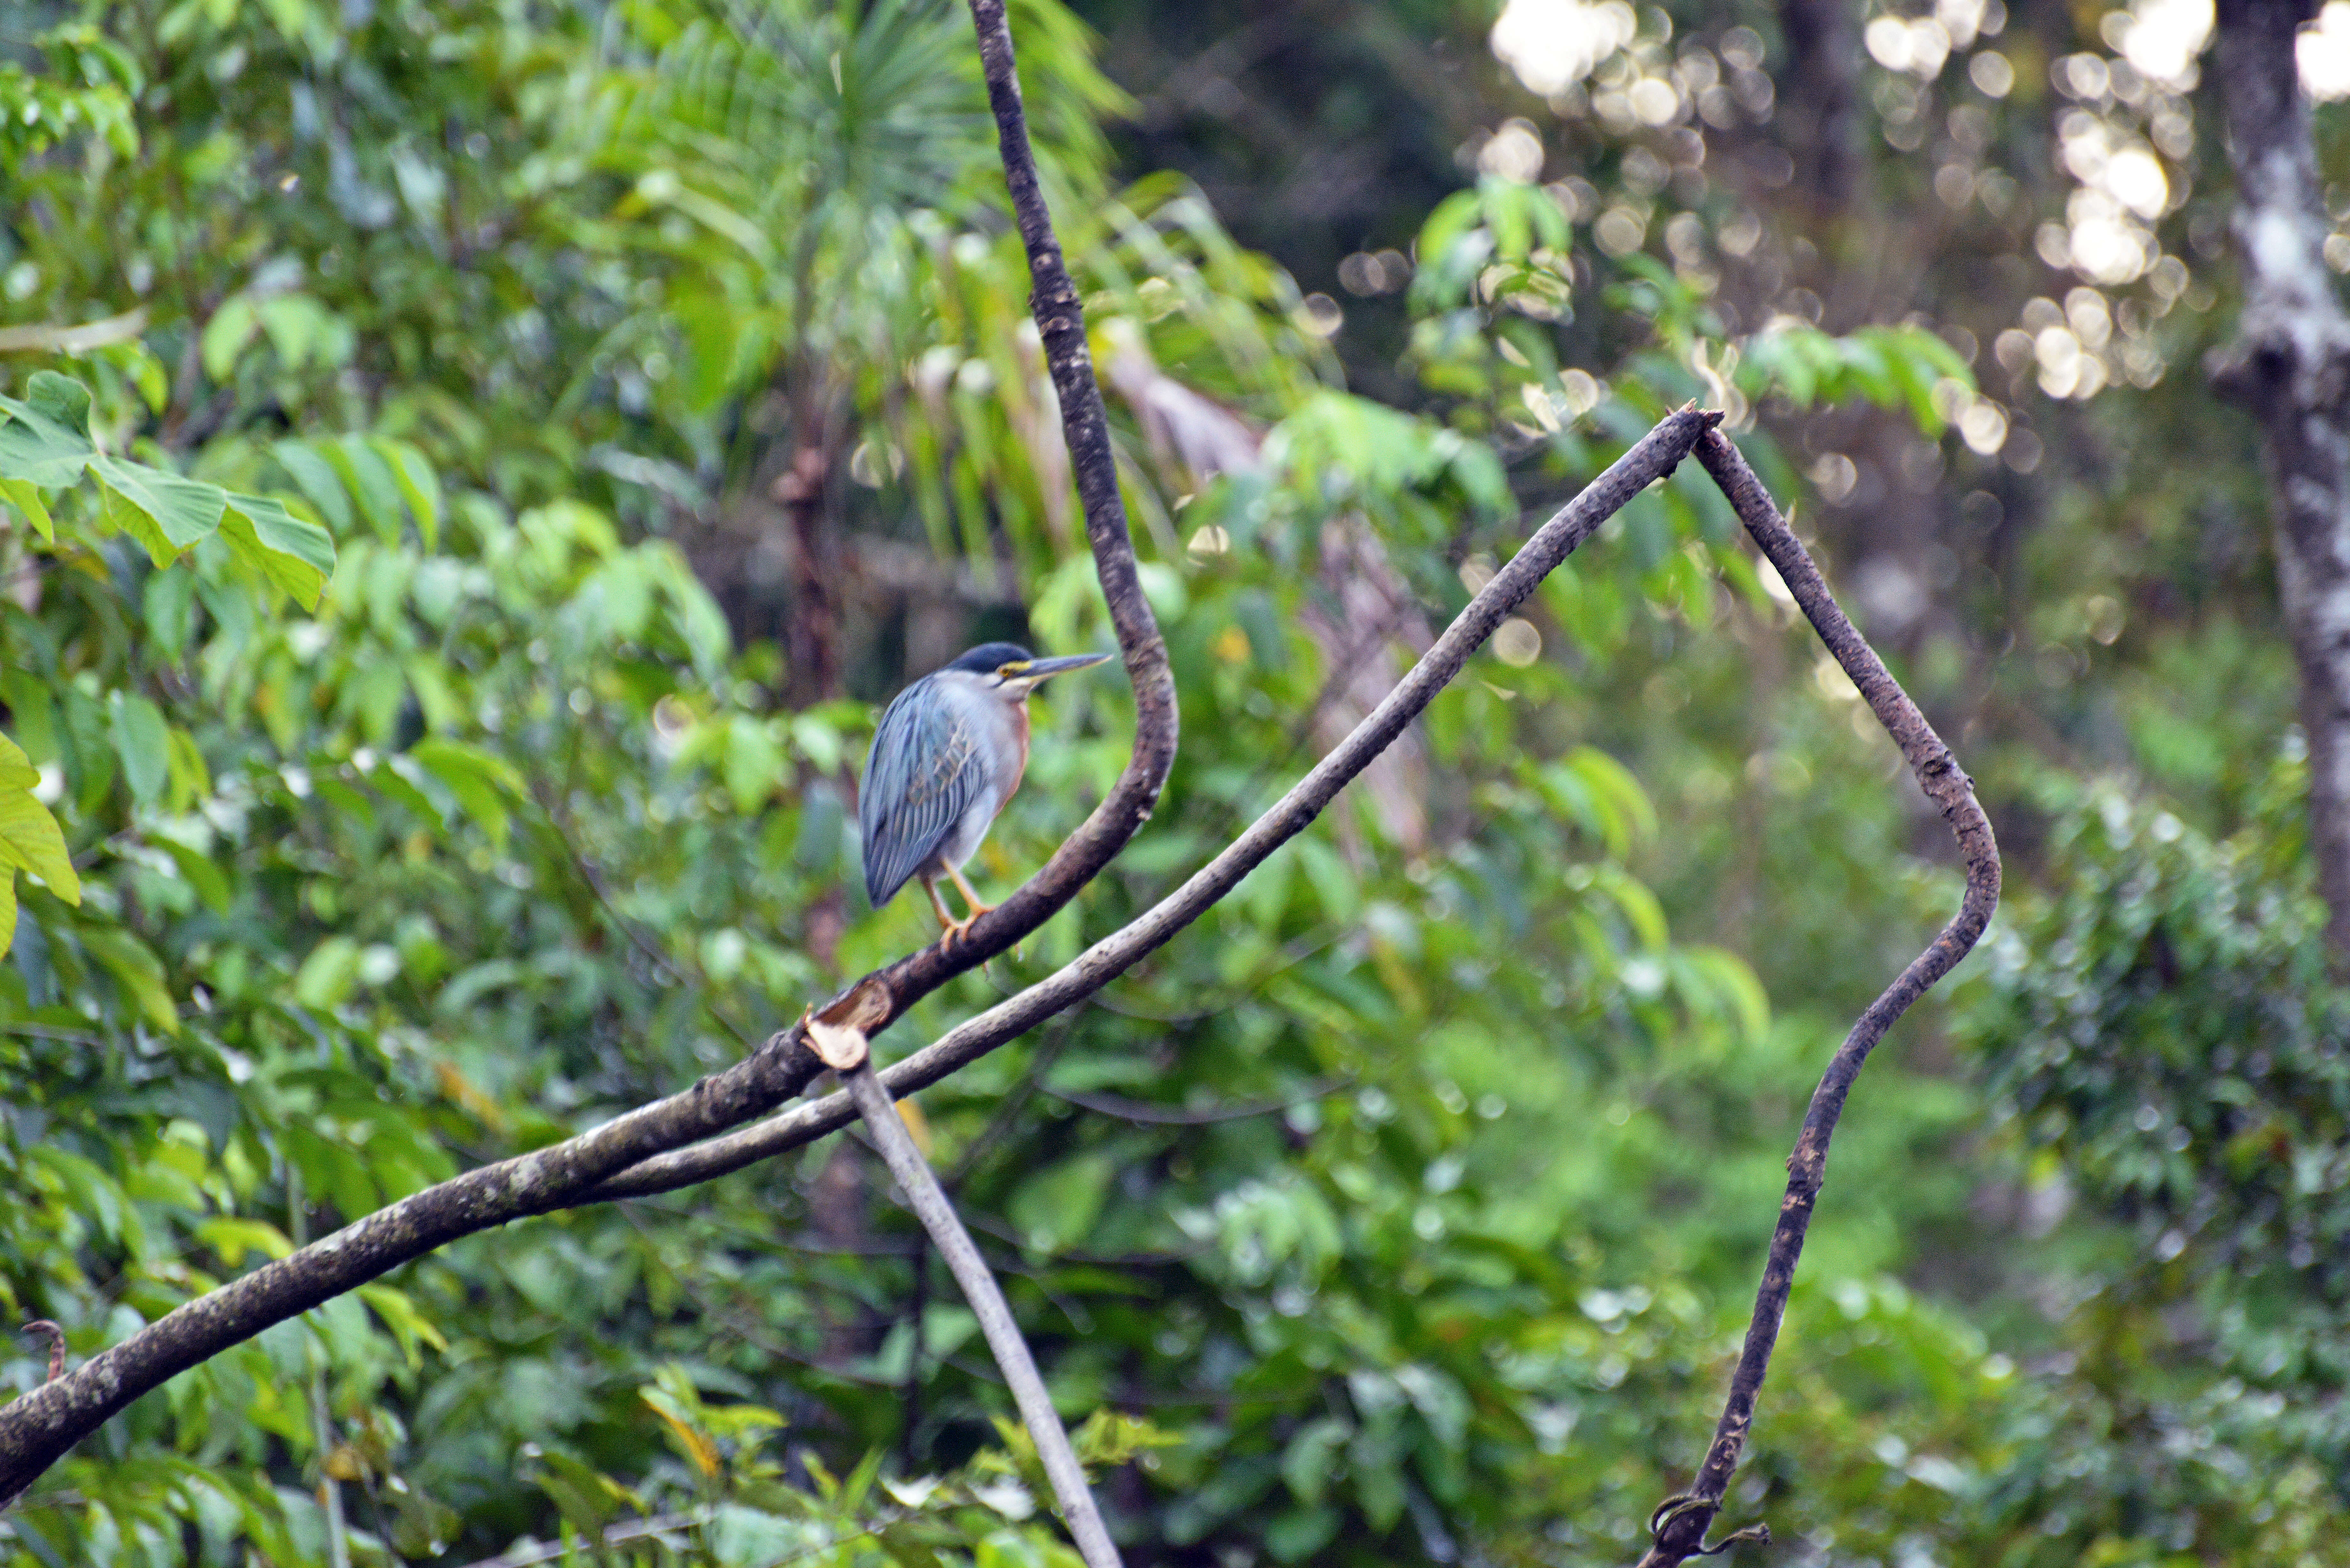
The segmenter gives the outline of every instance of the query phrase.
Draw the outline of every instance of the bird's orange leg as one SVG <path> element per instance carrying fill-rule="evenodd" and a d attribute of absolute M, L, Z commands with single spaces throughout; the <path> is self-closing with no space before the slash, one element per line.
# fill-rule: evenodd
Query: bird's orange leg
<path fill-rule="evenodd" d="M 949 874 L 965 899 L 970 911 L 970 919 L 974 920 L 980 916 L 992 911 L 996 907 L 983 900 L 957 867 L 948 867 Z"/>
<path fill-rule="evenodd" d="M 945 939 L 950 942 L 959 936 L 966 922 L 958 922 L 951 914 L 941 895 L 935 878 L 922 877 L 920 880 L 933 907 L 934 911 L 943 929 Z"/>
<path fill-rule="evenodd" d="M 939 890 L 935 878 L 924 877 L 921 881 L 943 929 L 942 942 L 949 946 L 961 940 L 979 915 L 986 912 L 992 908 L 972 898 L 969 886 L 959 874 L 951 869 L 950 873 L 972 906 L 972 914 L 960 920 L 951 915 Z"/>

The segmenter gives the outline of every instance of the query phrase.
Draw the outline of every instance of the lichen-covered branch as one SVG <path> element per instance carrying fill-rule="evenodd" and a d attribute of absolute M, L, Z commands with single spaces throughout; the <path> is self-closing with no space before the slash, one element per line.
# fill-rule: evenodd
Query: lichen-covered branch
<path fill-rule="evenodd" d="M 2350 970 L 2350 326 L 2322 249 L 2333 228 L 2318 173 L 2310 109 L 2299 88 L 2295 51 L 2297 29 L 2317 14 L 2314 0 L 2220 0 L 2215 71 L 2237 184 L 2236 238 L 2243 264 L 2245 299 L 2236 338 L 2211 367 L 2218 386 L 2256 416 L 2271 483 L 2281 596 L 2300 675 L 2301 710 L 2311 761 L 2310 836 L 2322 894 L 2328 907 L 2327 941 L 2336 965 Z"/>

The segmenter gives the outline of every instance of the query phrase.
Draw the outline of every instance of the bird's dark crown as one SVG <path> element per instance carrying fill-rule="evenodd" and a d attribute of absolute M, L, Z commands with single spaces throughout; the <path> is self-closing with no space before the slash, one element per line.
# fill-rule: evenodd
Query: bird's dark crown
<path fill-rule="evenodd" d="M 1035 656 L 1027 649 L 1014 643 L 998 641 L 986 643 L 972 648 L 942 667 L 943 670 L 985 674 L 991 674 L 1006 665 L 1030 662 Z"/>

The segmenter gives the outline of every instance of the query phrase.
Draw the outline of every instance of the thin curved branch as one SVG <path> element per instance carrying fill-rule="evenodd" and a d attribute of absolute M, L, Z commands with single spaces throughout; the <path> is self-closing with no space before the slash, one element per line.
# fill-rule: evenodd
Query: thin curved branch
<path fill-rule="evenodd" d="M 141 1394 L 223 1350 L 462 1236 L 576 1203 L 606 1179 L 649 1158 L 740 1126 L 797 1096 L 823 1069 L 805 1043 L 804 1022 L 770 1037 L 743 1062 L 561 1144 L 476 1169 L 405 1199 L 177 1308 L 74 1370 L 0 1408 L 0 1503 L 17 1495 L 75 1444 Z M 1105 799 L 1031 879 L 951 947 L 938 942 L 862 978 L 827 1006 L 822 1016 L 875 1033 L 946 981 L 1011 948 L 1056 913 L 1124 847 L 1155 807 L 1175 755 L 1179 721 L 1164 642 L 1141 588 L 1079 306 L 1039 191 L 1001 0 L 972 0 L 1015 217 L 1029 250 L 1039 330 L 1059 399 L 1097 570 L 1136 697 L 1136 742 L 1128 764 Z"/>
<path fill-rule="evenodd" d="M 842 1075 L 887 1166 L 952 1273 L 1005 1377 L 1062 1511 L 1063 1518 L 1088 1568 L 1121 1568 L 1120 1560 L 1033 1357 L 1001 1291 L 897 1109 L 873 1072 L 869 1057 Z"/>
<path fill-rule="evenodd" d="M 1821 575 L 1744 459 L 1719 431 L 1708 431 L 1695 452 L 1830 651 L 1859 691 L 1951 829 L 1966 866 L 1966 888 L 1960 911 L 1862 1014 L 1829 1063 L 1809 1105 L 1789 1163 L 1789 1179 L 1741 1356 L 1717 1430 L 1690 1492 L 1667 1501 L 1652 1521 L 1654 1540 L 1638 1568 L 1671 1568 L 1700 1552 L 1742 1452 L 1788 1302 L 1795 1268 L 1824 1178 L 1829 1144 L 1851 1087 L 1874 1046 L 1906 1010 L 1965 956 L 1984 931 L 2000 897 L 2001 866 L 1992 830 L 1955 757 L 1837 605 Z"/>
<path fill-rule="evenodd" d="M 1172 938 L 1232 890 L 1253 869 L 1304 828 L 1459 674 L 1470 656 L 1565 556 L 1643 488 L 1671 472 L 1722 416 L 1692 407 L 1670 414 L 1554 515 L 1468 605 L 1389 694 L 1298 784 L 1205 867 L 1145 913 L 1082 953 L 1063 969 L 962 1023 L 879 1075 L 894 1096 L 901 1098 L 939 1080 L 1093 993 Z M 580 1202 L 648 1196 L 702 1181 L 806 1144 L 854 1120 L 857 1113 L 846 1093 L 836 1093 L 707 1142 L 650 1158 L 604 1182 Z"/>

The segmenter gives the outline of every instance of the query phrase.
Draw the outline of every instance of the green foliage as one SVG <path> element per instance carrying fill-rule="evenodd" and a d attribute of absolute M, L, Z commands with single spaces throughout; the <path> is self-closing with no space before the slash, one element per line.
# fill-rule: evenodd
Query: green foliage
<path fill-rule="evenodd" d="M 88 136 L 116 154 L 130 158 L 139 150 L 132 102 L 144 82 L 132 54 L 86 24 L 50 28 L 29 40 L 41 53 L 46 70 L 35 73 L 15 59 L 0 63 L 0 171 L 14 172 L 28 160 L 64 141 Z"/>
<path fill-rule="evenodd" d="M 1754 400 L 1779 391 L 1797 409 L 1862 400 L 1907 412 L 1920 430 L 1939 436 L 1948 417 L 1936 395 L 1938 385 L 1948 380 L 1970 402 L 1974 390 L 1973 377 L 1966 362 L 1945 340 L 1922 327 L 1864 328 L 1840 338 L 1798 323 L 1782 321 L 1745 340 L 1741 389 Z"/>
<path fill-rule="evenodd" d="M 81 1358 L 256 1262 L 474 1163 L 546 1145 L 725 1064 L 840 981 L 931 936 L 919 901 L 858 902 L 849 782 L 874 707 L 941 639 L 1020 634 L 1057 651 L 1107 645 L 962 9 L 952 4 L 184 4 L 152 13 L 101 3 L 0 68 L 1 272 L 14 324 L 0 441 L 0 856 L 14 927 L 0 979 L 0 1310 L 60 1321 Z M 1360 786 L 1205 919 L 1099 998 L 908 1106 L 983 1241 L 1137 1561 L 1620 1563 L 1709 1430 L 1804 1096 L 1843 1027 L 1955 899 L 1900 805 L 1894 761 L 1691 465 L 1615 518 Z M 2014 923 L 1967 1026 L 1995 1077 L 1986 1096 L 1940 1060 L 1931 1016 L 1889 1043 L 1856 1096 L 1733 1511 L 1837 1561 L 2146 1561 L 2161 1552 L 2321 1561 L 2338 1461 L 2333 1165 L 2342 1114 L 2285 784 L 2242 848 L 2065 806 L 2046 850 L 2055 898 Z M 1033 0 L 1013 9 L 1048 191 L 1092 322 L 1127 496 L 1183 703 L 1184 750 L 1147 834 L 1027 947 L 928 1001 L 882 1051 L 907 1050 L 1129 919 L 1274 799 L 1552 507 L 1672 405 L 1717 400 L 1776 490 L 1800 493 L 1787 414 L 1876 407 L 1904 441 L 1939 436 L 1985 398 L 1964 356 L 1922 325 L 1825 331 L 1789 313 L 1737 317 L 1704 267 L 1617 244 L 1576 192 L 1486 171 L 1418 205 L 1390 351 L 1369 373 L 1318 302 L 1172 173 L 1121 182 L 1104 126 L 1131 109 L 1074 13 Z M 0 1523 L 0 1563 L 327 1563 L 340 1542 L 356 1563 L 467 1562 L 539 1542 L 583 1562 L 1070 1563 L 980 1339 L 868 1164 L 838 1142 L 681 1196 L 477 1235 L 186 1374 L 120 1417 Z M 1123 764 L 1128 711 L 1107 676 L 1040 698 L 1029 777 L 972 870 L 991 889 L 1035 867 Z M 2260 792 L 2172 694 L 2276 689 L 2262 646 L 2215 623 L 2148 664 L 2120 701 L 2147 750 L 2220 814 Z M 2013 1106 L 2021 1182 L 2067 1170 L 2094 1211 L 2061 1231 L 2081 1301 L 2048 1323 L 2033 1279 L 1983 1278 L 1984 1099 Z M 775 475 L 819 455 L 847 678 L 800 701 L 775 588 Z M 2105 525 L 2085 503 L 2008 566 L 2034 618 L 1989 688 L 2109 647 L 2119 602 L 2063 573 Z M 1587 166 L 1607 210 L 1672 222 L 1616 147 Z M 2227 1372 L 2147 1349 L 2182 1301 L 2206 1314 Z M 2163 490 L 2143 537 L 2176 556 L 2203 514 Z M 1923 655 L 1899 661 L 1933 701 L 1970 679 Z"/>
<path fill-rule="evenodd" d="M 2349 1438 L 2336 1414 L 2350 1367 L 2341 1355 L 2345 1206 L 2340 1172 L 2350 1100 L 2339 991 L 2328 981 L 2301 817 L 2307 773 L 2295 750 L 2272 767 L 2246 826 L 2220 842 L 2116 791 L 2050 785 L 2052 896 L 2003 937 L 1967 1017 L 1969 1041 L 1989 1066 L 1998 1114 L 2043 1186 L 2061 1168 L 2111 1234 L 2077 1256 L 2060 1326 L 2071 1365 L 2022 1455 L 1989 1494 L 1997 1512 L 2019 1519 L 2044 1506 L 2045 1470 L 2069 1474 L 2064 1528 L 2033 1561 L 2075 1561 L 2137 1543 L 2251 1562 L 2287 1556 L 2334 1562 L 2340 1546 L 2314 1538 L 2312 1518 L 2340 1508 Z M 2275 1483 L 2248 1493 L 2239 1479 L 2251 1474 Z"/>
<path fill-rule="evenodd" d="M 2297 761 L 2276 768 L 2258 817 L 2232 840 L 2214 845 L 2164 811 L 2142 812 L 2116 793 L 2069 802 L 2050 859 L 2059 896 L 2030 929 L 2008 938 L 1993 992 L 1974 1026 L 1999 1069 L 1991 1085 L 2032 1146 L 2058 1152 L 2092 1197 L 2137 1222 L 2142 1241 L 2166 1261 L 2193 1245 L 2203 1265 L 2245 1273 L 2282 1264 L 2323 1297 L 2342 1293 L 2349 1219 L 2334 1168 L 2350 1127 L 2350 1070 L 2319 938 L 2323 914 L 2311 886 L 2299 819 L 2306 771 Z"/>
<path fill-rule="evenodd" d="M 96 480 L 101 505 L 93 513 L 82 507 L 67 542 L 86 547 L 120 531 L 134 539 L 160 569 L 214 535 L 224 540 L 238 563 L 307 607 L 315 607 L 335 560 L 334 543 L 319 524 L 291 514 L 280 498 L 242 493 L 110 454 L 95 445 L 90 428 L 91 400 L 88 389 L 68 378 L 46 370 L 32 377 L 25 400 L 0 397 L 8 422 L 0 425 L 0 491 L 49 545 L 57 543 L 57 528 L 43 493 L 74 489 L 85 473 Z"/>

